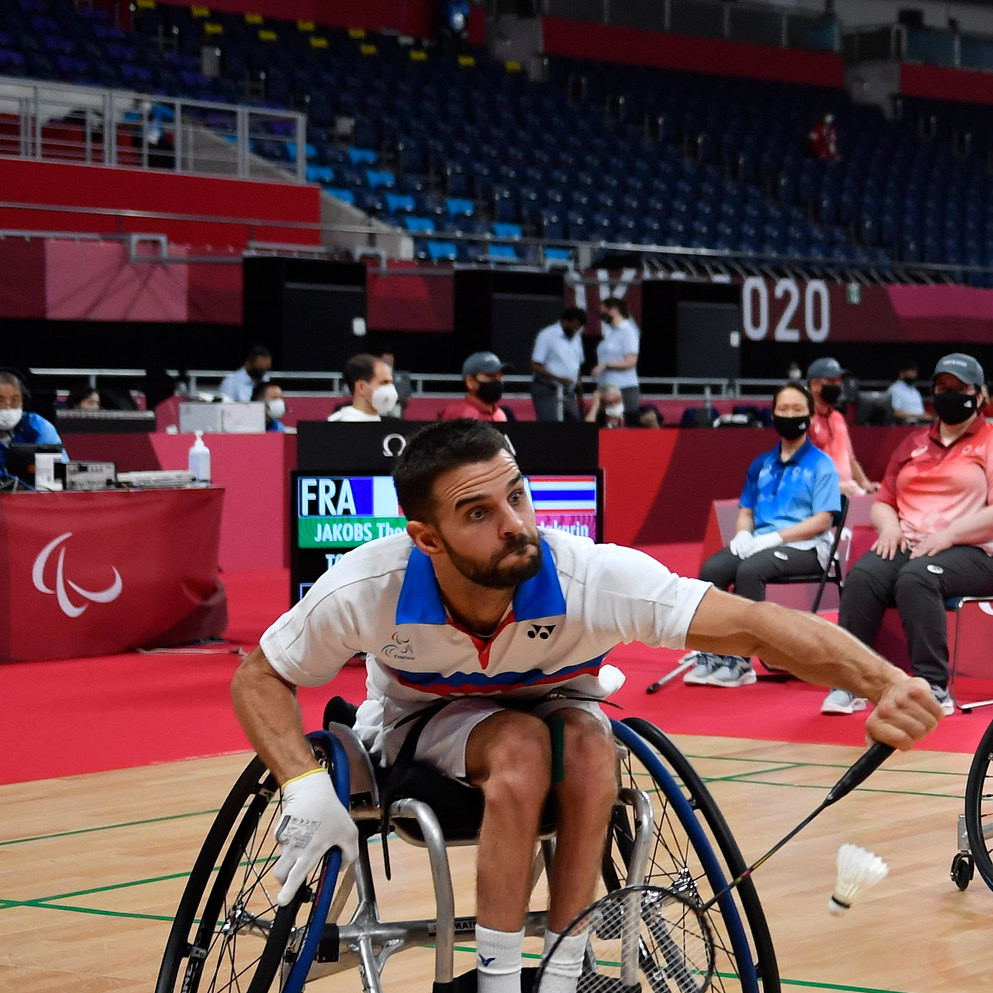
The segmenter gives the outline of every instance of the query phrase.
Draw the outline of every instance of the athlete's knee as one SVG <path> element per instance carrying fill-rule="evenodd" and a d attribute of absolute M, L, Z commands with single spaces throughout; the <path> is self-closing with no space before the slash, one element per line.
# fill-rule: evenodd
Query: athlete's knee
<path fill-rule="evenodd" d="M 488 802 L 498 802 L 502 800 L 522 806 L 533 806 L 542 803 L 550 788 L 552 751 L 549 729 L 543 721 L 531 715 L 507 712 L 499 728 L 487 745 L 485 767 L 477 778 Z"/>
<path fill-rule="evenodd" d="M 580 711 L 570 711 L 569 717 L 554 714 L 547 719 L 552 728 L 553 754 L 553 779 L 562 781 L 562 789 L 584 802 L 596 805 L 613 802 L 617 789 L 617 763 L 615 742 L 609 727 L 593 715 Z M 561 732 L 556 732 L 555 721 L 561 721 Z M 561 749 L 561 759 L 556 756 L 557 744 Z M 561 770 L 561 776 L 555 776 L 557 764 Z"/>

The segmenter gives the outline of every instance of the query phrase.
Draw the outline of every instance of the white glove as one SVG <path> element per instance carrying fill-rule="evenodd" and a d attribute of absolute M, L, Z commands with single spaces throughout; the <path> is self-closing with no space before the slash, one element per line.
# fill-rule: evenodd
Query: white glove
<path fill-rule="evenodd" d="M 729 550 L 736 556 L 743 559 L 748 557 L 754 538 L 753 532 L 746 530 L 741 530 L 736 533 L 729 545 Z"/>
<path fill-rule="evenodd" d="M 761 535 L 755 536 L 744 557 L 749 557 L 759 552 L 773 548 L 783 544 L 783 540 L 778 530 Z"/>
<path fill-rule="evenodd" d="M 289 904 L 302 884 L 329 849 L 336 846 L 341 849 L 342 865 L 354 862 L 358 853 L 358 829 L 339 799 L 326 769 L 319 768 L 288 781 L 283 788 L 283 814 L 274 832 L 275 840 L 282 845 L 282 852 L 273 870 L 274 877 L 283 885 L 277 897 L 277 902 L 281 907 Z"/>

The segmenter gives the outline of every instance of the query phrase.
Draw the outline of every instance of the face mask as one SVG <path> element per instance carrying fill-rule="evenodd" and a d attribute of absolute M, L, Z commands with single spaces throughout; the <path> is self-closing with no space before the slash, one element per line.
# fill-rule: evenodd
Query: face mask
<path fill-rule="evenodd" d="M 249 375 L 253 382 L 258 382 L 262 380 L 268 372 L 268 370 L 264 368 L 252 368 L 248 370 Z"/>
<path fill-rule="evenodd" d="M 791 369 L 788 373 L 788 378 L 792 381 L 799 381 L 802 377 L 800 369 Z"/>
<path fill-rule="evenodd" d="M 805 433 L 809 426 L 809 415 L 789 417 L 773 415 L 773 425 L 778 434 L 787 441 L 795 440 Z"/>
<path fill-rule="evenodd" d="M 267 409 L 270 417 L 275 420 L 281 419 L 284 415 L 286 411 L 285 400 L 276 398 L 267 403 Z"/>
<path fill-rule="evenodd" d="M 906 375 L 901 377 L 903 382 L 911 385 L 915 383 L 916 379 L 916 375 Z"/>
<path fill-rule="evenodd" d="M 821 398 L 824 403 L 832 406 L 837 402 L 841 395 L 841 388 L 840 384 L 823 384 L 821 388 Z"/>
<path fill-rule="evenodd" d="M 11 408 L 0 410 L 0 431 L 8 432 L 13 430 L 21 420 L 23 413 L 23 408 Z"/>
<path fill-rule="evenodd" d="M 949 425 L 956 425 L 964 422 L 977 410 L 978 400 L 977 395 L 951 391 L 945 391 L 940 393 L 936 393 L 933 398 L 933 406 L 939 420 Z"/>
<path fill-rule="evenodd" d="M 489 380 L 491 381 L 480 382 L 476 391 L 479 398 L 482 402 L 489 404 L 494 404 L 500 400 L 503 394 L 503 383 L 499 380 Z"/>
<path fill-rule="evenodd" d="M 383 415 L 392 409 L 396 405 L 398 398 L 398 394 L 394 384 L 390 383 L 377 386 L 371 396 L 370 403 L 379 415 Z"/>
<path fill-rule="evenodd" d="M 618 403 L 616 404 L 612 404 L 604 407 L 604 412 L 607 418 L 622 418 L 624 414 L 624 408 L 623 403 Z"/>

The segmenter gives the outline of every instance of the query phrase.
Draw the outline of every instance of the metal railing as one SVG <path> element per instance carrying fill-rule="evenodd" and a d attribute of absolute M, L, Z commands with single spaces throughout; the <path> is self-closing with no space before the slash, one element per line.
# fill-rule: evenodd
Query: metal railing
<path fill-rule="evenodd" d="M 837 18 L 811 12 L 774 10 L 768 6 L 744 2 L 728 3 L 720 0 L 580 0 L 541 0 L 542 14 L 568 19 L 592 21 L 596 23 L 778 46 L 837 52 L 841 50 L 841 23 Z"/>
<path fill-rule="evenodd" d="M 945 29 L 917 27 L 895 24 L 846 31 L 843 36 L 842 51 L 847 62 L 856 63 L 871 61 L 896 62 L 902 61 L 953 68 L 961 68 L 993 73 L 993 36 L 967 34 Z"/>
<path fill-rule="evenodd" d="M 768 396 L 783 380 L 738 380 L 719 377 L 641 377 L 639 381 L 643 393 L 648 397 L 678 399 L 732 399 L 745 394 L 739 391 L 739 383 L 748 385 L 749 395 L 764 384 Z M 61 387 L 86 385 L 92 388 L 117 382 L 124 388 L 140 386 L 146 375 L 145 369 L 46 367 L 30 367 L 27 371 L 34 378 L 48 381 Z M 344 395 L 346 382 L 342 371 L 273 371 L 270 377 L 279 382 L 287 396 Z M 231 370 L 191 370 L 168 369 L 164 370 L 177 384 L 177 394 L 185 397 L 210 399 L 221 380 L 230 374 Z M 464 392 L 464 378 L 456 373 L 421 373 L 404 371 L 410 380 L 414 397 L 460 395 Z M 503 376 L 508 395 L 529 395 L 532 376 L 510 374 Z M 587 376 L 582 383 L 592 391 L 595 381 Z"/>
<path fill-rule="evenodd" d="M 79 162 L 117 167 L 158 168 L 175 172 L 226 176 L 241 179 L 279 179 L 284 182 L 305 182 L 306 156 L 306 115 L 297 112 L 163 96 L 145 93 L 0 77 L 0 154 L 40 160 Z M 284 156 L 278 164 L 251 153 L 260 142 L 266 150 Z"/>

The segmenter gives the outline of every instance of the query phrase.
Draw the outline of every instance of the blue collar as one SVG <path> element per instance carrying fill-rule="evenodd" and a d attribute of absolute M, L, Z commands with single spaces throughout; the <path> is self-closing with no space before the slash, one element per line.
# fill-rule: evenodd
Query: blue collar
<path fill-rule="evenodd" d="M 430 558 L 415 547 L 410 554 L 396 609 L 396 623 L 446 624 L 448 620 Z M 565 611 L 565 601 L 550 548 L 542 538 L 542 565 L 538 574 L 519 585 L 513 597 L 514 620 L 521 621 L 563 615 Z"/>

